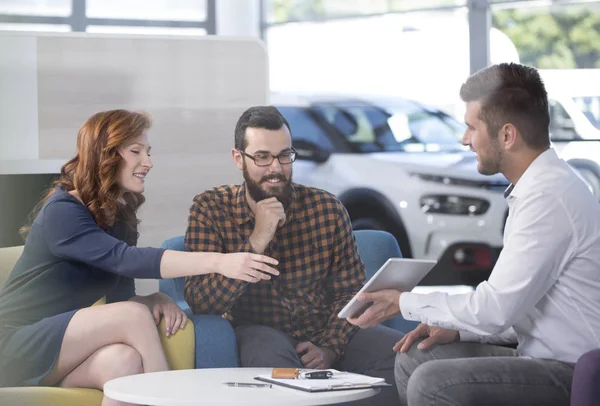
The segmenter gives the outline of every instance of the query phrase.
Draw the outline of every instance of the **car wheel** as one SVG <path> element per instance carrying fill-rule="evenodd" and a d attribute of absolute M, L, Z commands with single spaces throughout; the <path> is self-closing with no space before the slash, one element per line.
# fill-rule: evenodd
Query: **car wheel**
<path fill-rule="evenodd" d="M 600 180 L 594 171 L 587 168 L 583 168 L 579 167 L 577 170 L 590 186 L 591 189 L 595 197 L 600 201 Z"/>

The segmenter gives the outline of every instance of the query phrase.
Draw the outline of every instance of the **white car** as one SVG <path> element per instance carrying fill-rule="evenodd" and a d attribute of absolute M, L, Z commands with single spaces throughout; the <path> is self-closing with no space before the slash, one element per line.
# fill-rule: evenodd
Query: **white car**
<path fill-rule="evenodd" d="M 595 196 L 600 200 L 600 130 L 594 126 L 571 97 L 555 92 L 549 92 L 550 126 L 550 134 L 552 143 L 561 158 L 568 162 L 572 167 L 576 168 L 583 179 L 587 182 Z"/>
<path fill-rule="evenodd" d="M 298 152 L 298 159 L 294 165 L 294 181 L 326 190 L 334 194 L 343 202 L 351 217 L 354 229 L 380 229 L 390 231 L 397 239 L 404 256 L 438 260 L 438 265 L 422 283 L 428 285 L 475 285 L 488 277 L 502 246 L 502 235 L 508 208 L 502 195 L 509 182 L 502 176 L 484 176 L 478 173 L 475 154 L 465 149 L 458 141 L 465 126 L 443 112 L 406 99 L 356 99 L 340 96 L 297 96 L 274 94 L 271 100 L 290 123 L 294 147 Z"/>

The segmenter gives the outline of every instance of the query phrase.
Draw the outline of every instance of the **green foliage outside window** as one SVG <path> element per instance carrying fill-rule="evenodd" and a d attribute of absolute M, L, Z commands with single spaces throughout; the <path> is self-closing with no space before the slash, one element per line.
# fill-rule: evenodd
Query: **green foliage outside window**
<path fill-rule="evenodd" d="M 600 8 L 584 7 L 563 8 L 542 12 L 538 9 L 526 10 L 498 10 L 493 13 L 493 26 L 506 34 L 514 43 L 519 53 L 520 61 L 525 64 L 545 69 L 600 68 Z"/>

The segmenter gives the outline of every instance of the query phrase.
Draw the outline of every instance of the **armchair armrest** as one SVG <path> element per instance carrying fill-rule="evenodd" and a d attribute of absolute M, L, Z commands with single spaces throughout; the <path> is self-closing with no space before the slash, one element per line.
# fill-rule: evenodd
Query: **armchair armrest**
<path fill-rule="evenodd" d="M 165 333 L 165 320 L 163 316 L 158 327 L 161 343 L 171 370 L 193 369 L 195 364 L 195 331 L 193 321 L 188 319 L 185 328 L 177 331 L 174 335 L 167 337 Z"/>
<path fill-rule="evenodd" d="M 159 283 L 159 290 L 172 298 L 175 302 L 186 314 L 194 326 L 195 336 L 195 368 L 214 368 L 239 367 L 239 362 L 237 344 L 236 338 L 232 327 L 228 320 L 222 317 L 213 315 L 195 315 L 190 308 L 183 296 L 184 278 L 176 278 L 174 279 L 162 279 Z"/>
<path fill-rule="evenodd" d="M 598 384 L 600 381 L 600 349 L 595 349 L 583 354 L 576 363 L 573 376 L 571 391 L 571 406 L 589 406 L 596 405 L 600 396 L 600 388 Z"/>
<path fill-rule="evenodd" d="M 232 327 L 228 320 L 222 317 L 214 315 L 193 315 L 188 316 L 194 325 L 195 333 L 195 349 L 196 355 L 195 368 L 215 368 L 240 367 L 239 361 L 237 343 L 235 335 Z"/>
<path fill-rule="evenodd" d="M 34 387 L 16 387 L 0 388 L 0 398 L 3 405 L 20 406 L 51 406 L 74 405 L 101 406 L 103 395 L 102 391 L 94 389 L 72 388 L 44 387 L 36 386 Z"/>

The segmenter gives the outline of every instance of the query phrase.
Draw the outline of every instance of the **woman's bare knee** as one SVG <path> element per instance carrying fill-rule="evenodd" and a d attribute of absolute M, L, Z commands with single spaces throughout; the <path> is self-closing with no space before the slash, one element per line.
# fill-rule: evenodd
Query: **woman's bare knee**
<path fill-rule="evenodd" d="M 124 344 L 115 344 L 104 348 L 102 355 L 103 360 L 98 364 L 102 364 L 101 372 L 104 382 L 113 379 L 126 376 L 143 373 L 143 367 L 142 358 L 138 351 L 132 347 Z"/>
<path fill-rule="evenodd" d="M 104 384 L 112 379 L 136 374 L 143 373 L 143 367 L 142 358 L 138 351 L 132 347 L 124 344 L 111 344 L 100 349 L 93 354 L 79 366 L 64 378 L 60 384 L 63 387 L 90 387 L 102 390 Z"/>
<path fill-rule="evenodd" d="M 131 301 L 127 301 L 125 302 L 119 302 L 114 304 L 119 306 L 118 313 L 119 317 L 125 320 L 130 323 L 155 325 L 153 317 L 148 307 L 140 303 Z"/>
<path fill-rule="evenodd" d="M 121 307 L 119 310 L 119 321 L 122 326 L 120 326 L 127 337 L 132 337 L 132 334 L 136 336 L 142 335 L 146 336 L 149 334 L 154 334 L 157 328 L 154 318 L 150 311 L 145 305 L 135 302 L 120 302 Z"/>

